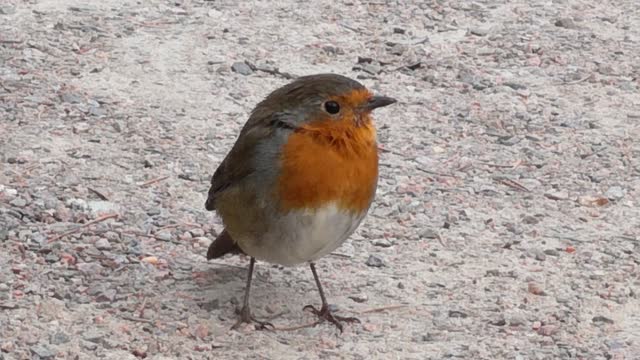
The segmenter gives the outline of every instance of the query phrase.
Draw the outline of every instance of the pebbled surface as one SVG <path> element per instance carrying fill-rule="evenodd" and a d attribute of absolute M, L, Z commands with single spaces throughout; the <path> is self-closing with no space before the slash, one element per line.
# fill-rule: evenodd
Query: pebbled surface
<path fill-rule="evenodd" d="M 5 0 L 0 5 L 0 359 L 151 359 L 371 359 L 635 359 L 640 352 L 639 278 L 640 222 L 640 98 L 639 94 L 640 20 L 636 1 L 407 1 L 314 1 L 147 1 Z M 234 141 L 251 108 L 270 91 L 288 81 L 286 77 L 329 71 L 355 77 L 374 90 L 399 99 L 400 103 L 376 113 L 381 152 L 380 184 L 371 214 L 349 242 L 317 263 L 326 292 L 338 315 L 359 317 L 363 324 L 348 325 L 341 336 L 331 325 L 277 332 L 230 331 L 245 281 L 246 258 L 232 257 L 206 262 L 206 247 L 221 228 L 218 220 L 203 208 L 210 175 Z M 283 329 L 315 321 L 302 307 L 320 302 L 307 267 L 281 268 L 258 262 L 252 297 L 255 315 Z"/>

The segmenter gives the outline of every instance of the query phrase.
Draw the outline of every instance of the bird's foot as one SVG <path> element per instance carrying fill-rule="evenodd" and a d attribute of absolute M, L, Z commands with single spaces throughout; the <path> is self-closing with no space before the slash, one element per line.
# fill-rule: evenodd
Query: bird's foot
<path fill-rule="evenodd" d="M 342 334 L 343 331 L 343 322 L 348 323 L 360 323 L 360 319 L 353 317 L 344 317 L 333 314 L 327 305 L 323 305 L 320 310 L 311 305 L 307 305 L 302 309 L 309 311 L 314 314 L 319 318 L 315 325 L 316 325 L 324 321 L 327 321 L 333 324 L 339 329 Z"/>
<path fill-rule="evenodd" d="M 236 313 L 238 314 L 238 319 L 231 329 L 234 330 L 238 329 L 243 323 L 251 324 L 255 324 L 255 330 L 275 330 L 275 326 L 271 323 L 266 321 L 262 321 L 255 318 L 251 313 L 250 309 L 248 307 L 244 307 L 241 309 L 236 309 Z"/>

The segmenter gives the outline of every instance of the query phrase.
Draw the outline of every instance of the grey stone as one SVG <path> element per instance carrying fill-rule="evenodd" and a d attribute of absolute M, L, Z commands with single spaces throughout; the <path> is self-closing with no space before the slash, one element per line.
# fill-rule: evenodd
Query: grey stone
<path fill-rule="evenodd" d="M 66 205 L 72 209 L 79 210 L 86 210 L 87 208 L 87 204 L 85 200 L 76 198 L 73 198 L 66 201 Z"/>
<path fill-rule="evenodd" d="M 524 85 L 518 83 L 512 82 L 506 82 L 502 84 L 515 90 L 524 90 L 528 88 Z"/>
<path fill-rule="evenodd" d="M 100 264 L 96 263 L 80 263 L 76 265 L 76 266 L 79 271 L 86 274 L 97 274 L 101 272 L 104 269 Z"/>
<path fill-rule="evenodd" d="M 30 349 L 31 353 L 36 356 L 40 359 L 52 359 L 55 357 L 55 353 L 45 346 L 40 344 L 36 344 L 38 345 L 31 346 Z"/>
<path fill-rule="evenodd" d="M 82 341 L 82 347 L 85 349 L 92 351 L 97 349 L 98 345 L 95 343 L 86 341 Z"/>
<path fill-rule="evenodd" d="M 379 239 L 374 242 L 374 246 L 375 246 L 386 248 L 390 247 L 394 244 L 392 242 L 388 240 L 383 238 L 384 239 Z"/>
<path fill-rule="evenodd" d="M 249 75 L 253 73 L 253 70 L 244 62 L 234 62 L 231 67 L 232 71 L 238 73 L 242 75 Z"/>
<path fill-rule="evenodd" d="M 198 303 L 199 306 L 204 310 L 209 312 L 214 310 L 218 310 L 220 308 L 219 299 L 213 299 L 207 302 Z"/>
<path fill-rule="evenodd" d="M 378 64 L 372 63 L 368 63 L 370 64 L 365 64 L 361 67 L 363 71 L 368 73 L 372 75 L 376 75 L 380 73 L 381 69 L 381 68 Z"/>
<path fill-rule="evenodd" d="M 50 343 L 54 345 L 58 345 L 68 343 L 70 340 L 69 336 L 65 333 L 59 331 L 50 336 Z"/>
<path fill-rule="evenodd" d="M 276 73 L 279 71 L 278 67 L 274 64 L 270 62 L 266 61 L 260 61 L 253 66 L 255 66 L 255 70 L 261 71 L 269 73 Z"/>
<path fill-rule="evenodd" d="M 75 104 L 75 103 L 79 103 L 82 101 L 82 97 L 76 94 L 72 93 L 64 93 L 61 95 L 61 99 L 63 102 Z"/>
<path fill-rule="evenodd" d="M 468 316 L 469 315 L 461 311 L 455 310 L 451 310 L 448 312 L 448 316 L 451 318 L 467 318 Z"/>
<path fill-rule="evenodd" d="M 429 239 L 437 239 L 439 236 L 438 232 L 432 229 L 428 228 L 426 229 L 425 229 L 420 233 L 420 237 L 422 238 Z"/>
<path fill-rule="evenodd" d="M 0 6 L 0 14 L 3 15 L 9 15 L 14 14 L 16 10 L 14 6 L 5 5 L 1 5 L 3 6 Z"/>
<path fill-rule="evenodd" d="M 204 236 L 205 234 L 204 230 L 201 228 L 194 228 L 190 230 L 189 229 L 189 234 L 190 232 L 191 236 L 195 238 Z"/>
<path fill-rule="evenodd" d="M 25 207 L 27 205 L 27 201 L 24 199 L 20 197 L 14 199 L 9 203 L 13 206 L 21 208 Z"/>
<path fill-rule="evenodd" d="M 623 188 L 619 186 L 612 186 L 606 191 L 605 195 L 609 200 L 616 201 L 620 200 L 625 197 L 625 192 Z"/>
<path fill-rule="evenodd" d="M 544 194 L 545 196 L 546 197 L 552 200 L 566 200 L 570 197 L 567 191 L 561 191 L 551 190 L 553 191 L 549 191 Z"/>
<path fill-rule="evenodd" d="M 374 255 L 370 255 L 366 261 L 365 263 L 367 266 L 374 267 L 381 267 L 385 266 L 384 261 L 379 257 Z"/>
<path fill-rule="evenodd" d="M 592 322 L 595 323 L 613 324 L 615 322 L 612 319 L 602 316 L 599 315 L 592 318 Z"/>
<path fill-rule="evenodd" d="M 155 238 L 161 241 L 171 241 L 173 238 L 173 234 L 171 233 L 172 232 L 167 230 L 163 230 L 159 232 L 154 234 Z"/>
<path fill-rule="evenodd" d="M 94 329 L 89 329 L 82 334 L 82 338 L 87 341 L 94 343 L 99 343 L 106 335 L 104 332 L 98 331 Z"/>
<path fill-rule="evenodd" d="M 401 55 L 407 51 L 407 46 L 402 44 L 396 44 L 390 49 L 390 53 L 396 55 Z"/>
<path fill-rule="evenodd" d="M 529 252 L 530 256 L 535 258 L 537 260 L 542 261 L 546 260 L 546 256 L 542 250 L 538 249 L 531 249 Z"/>
<path fill-rule="evenodd" d="M 32 233 L 30 230 L 20 230 L 18 233 L 18 238 L 22 241 L 24 241 L 31 237 Z"/>
<path fill-rule="evenodd" d="M 99 201 L 91 201 L 87 202 L 87 207 L 91 210 L 93 214 L 97 215 L 118 212 L 120 207 L 116 204 L 108 201 Z"/>
<path fill-rule="evenodd" d="M 107 114 L 106 110 L 101 107 L 97 106 L 90 106 L 88 112 L 90 115 L 98 117 L 104 116 Z"/>
<path fill-rule="evenodd" d="M 554 23 L 555 26 L 570 29 L 575 29 L 578 27 L 577 26 L 573 20 L 574 19 L 568 18 L 559 18 L 561 19 L 557 19 Z"/>
<path fill-rule="evenodd" d="M 535 224 L 539 223 L 539 221 L 537 217 L 529 215 L 527 215 L 522 218 L 522 222 L 526 224 Z"/>
<path fill-rule="evenodd" d="M 104 238 L 100 238 L 95 242 L 94 246 L 99 250 L 110 250 L 112 247 L 108 239 Z"/>
<path fill-rule="evenodd" d="M 476 27 L 469 29 L 469 32 L 474 35 L 479 36 L 485 36 L 489 34 L 491 30 L 491 28 L 487 27 Z"/>
<path fill-rule="evenodd" d="M 368 297 L 366 293 L 365 295 L 364 293 L 362 294 L 358 294 L 349 296 L 347 297 L 357 303 L 363 303 L 368 301 Z"/>

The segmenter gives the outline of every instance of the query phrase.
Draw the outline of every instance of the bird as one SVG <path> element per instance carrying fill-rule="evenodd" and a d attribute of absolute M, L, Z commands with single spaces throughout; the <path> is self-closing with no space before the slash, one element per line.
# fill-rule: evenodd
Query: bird
<path fill-rule="evenodd" d="M 272 324 L 254 317 L 250 308 L 250 289 L 256 260 L 287 266 L 309 263 L 321 300 L 320 309 L 308 304 L 304 308 L 317 316 L 316 324 L 327 321 L 333 324 L 342 332 L 344 323 L 360 322 L 355 318 L 335 315 L 328 303 L 315 266 L 317 260 L 338 248 L 356 229 L 365 217 L 374 199 L 378 181 L 378 150 L 375 127 L 371 114 L 373 110 L 396 103 L 394 98 L 374 94 L 357 81 L 341 75 L 327 73 L 299 77 L 272 92 L 255 106 L 231 149 L 212 175 L 205 208 L 218 214 L 225 228 L 209 246 L 206 256 L 208 260 L 219 258 L 227 254 L 245 254 L 250 258 L 242 308 L 238 310 L 238 318 L 232 329 L 237 329 L 242 323 L 253 323 L 257 329 L 274 328 Z"/>

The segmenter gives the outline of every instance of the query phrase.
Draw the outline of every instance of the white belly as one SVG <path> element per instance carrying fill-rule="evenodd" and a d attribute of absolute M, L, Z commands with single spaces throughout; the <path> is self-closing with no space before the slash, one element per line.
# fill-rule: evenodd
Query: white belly
<path fill-rule="evenodd" d="M 295 211 L 279 218 L 269 230 L 257 241 L 253 239 L 237 239 L 240 246 L 247 254 L 261 260 L 284 265 L 292 265 L 315 260 L 330 253 L 342 244 L 356 229 L 366 214 L 366 211 L 361 213 L 354 213 L 339 209 L 333 204 L 318 210 Z"/>

